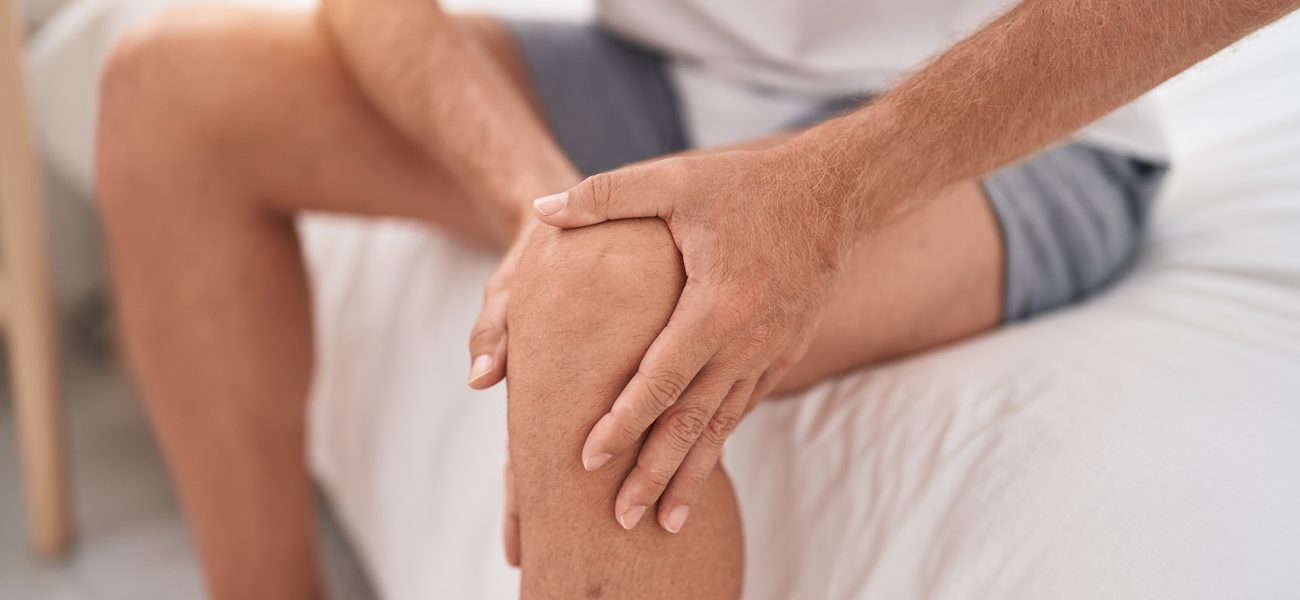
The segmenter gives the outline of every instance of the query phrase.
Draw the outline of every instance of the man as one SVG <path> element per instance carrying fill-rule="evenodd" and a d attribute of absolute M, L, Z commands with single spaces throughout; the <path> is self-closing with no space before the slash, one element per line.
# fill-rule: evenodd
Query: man
<path fill-rule="evenodd" d="M 1295 0 L 1196 1 L 1027 0 L 1000 14 L 997 2 L 776 2 L 604 0 L 598 27 L 527 24 L 451 15 L 421 0 L 327 0 L 315 16 L 232 9 L 193 9 L 169 14 L 132 34 L 110 60 L 104 79 L 98 178 L 127 350 L 185 506 L 210 586 L 216 598 L 320 596 L 303 447 L 303 407 L 312 365 L 308 294 L 293 221 L 301 209 L 417 218 L 505 252 L 470 340 L 472 387 L 509 379 L 512 474 L 506 548 L 527 597 L 736 597 L 743 564 L 736 500 L 717 459 L 727 435 L 755 401 L 885 358 L 933 347 L 1079 299 L 1119 274 L 1140 241 L 1142 220 L 1164 167 L 1157 136 L 1135 108 L 1115 110 L 1184 68 L 1297 7 Z M 738 141 L 735 126 L 764 130 Z M 730 148 L 689 149 L 724 140 Z"/>

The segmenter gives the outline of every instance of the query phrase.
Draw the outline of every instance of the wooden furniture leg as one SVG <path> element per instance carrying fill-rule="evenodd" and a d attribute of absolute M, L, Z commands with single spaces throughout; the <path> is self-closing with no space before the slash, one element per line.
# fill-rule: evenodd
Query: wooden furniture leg
<path fill-rule="evenodd" d="M 70 508 L 65 432 L 57 374 L 57 352 L 44 207 L 41 201 L 40 178 L 25 92 L 22 53 L 23 33 L 18 8 L 13 0 L 0 0 L 0 245 L 4 279 L 1 286 L 0 321 L 8 337 L 15 416 L 31 544 L 38 553 L 51 557 L 64 553 L 71 541 L 73 527 Z"/>

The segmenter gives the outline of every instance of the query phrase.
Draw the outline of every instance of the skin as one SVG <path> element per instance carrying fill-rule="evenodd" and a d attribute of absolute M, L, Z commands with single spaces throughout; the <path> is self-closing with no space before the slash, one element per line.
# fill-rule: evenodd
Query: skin
<path fill-rule="evenodd" d="M 523 64 L 503 26 L 489 19 L 479 19 L 467 28 L 462 20 L 443 11 L 437 2 L 425 0 L 324 0 L 317 14 L 322 33 L 361 90 L 391 126 L 449 174 L 482 207 L 481 216 L 495 223 L 505 240 L 513 241 L 519 235 L 527 201 L 542 193 L 567 189 L 581 178 L 553 140 L 541 118 Z"/>
<path fill-rule="evenodd" d="M 673 439 L 652 434 L 644 452 L 631 443 L 593 474 L 581 470 L 585 428 L 600 421 L 638 371 L 656 330 L 678 317 L 673 299 L 694 298 L 700 257 L 722 260 L 718 273 L 750 274 L 740 241 L 692 246 L 680 235 L 687 216 L 708 213 L 679 190 L 645 196 L 672 199 L 672 219 L 592 227 L 564 234 L 521 217 L 529 199 L 571 186 L 578 180 L 538 120 L 517 55 L 498 23 L 446 16 L 431 1 L 395 0 L 356 3 L 339 0 L 314 16 L 233 9 L 192 9 L 170 13 L 128 37 L 106 68 L 102 98 L 98 182 L 126 351 L 185 508 L 211 591 L 215 598 L 319 598 L 308 479 L 303 460 L 303 413 L 312 362 L 309 296 L 292 218 L 302 209 L 418 219 L 507 252 L 485 295 L 485 309 L 471 339 L 472 385 L 490 386 L 509 369 L 511 450 L 515 457 L 517 519 L 507 518 L 508 548 L 523 562 L 523 595 L 572 597 L 635 589 L 639 597 L 734 595 L 740 577 L 739 526 L 730 486 L 710 455 L 727 433 L 704 408 L 682 400 L 666 415 L 690 416 L 699 432 L 686 450 L 690 479 L 651 469 L 656 450 Z M 817 324 L 797 330 L 809 351 L 774 383 L 744 373 L 756 386 L 791 389 L 879 359 L 941 344 L 992 327 L 999 313 L 1000 249 L 996 226 L 974 181 L 926 185 L 935 202 L 916 201 L 827 254 L 823 243 L 783 247 L 780 259 L 816 257 L 833 262 L 834 282 L 823 285 L 821 303 L 781 296 L 789 281 L 763 293 L 784 317 Z M 694 191 L 713 190 L 725 201 L 718 168 L 755 169 L 773 156 L 788 156 L 824 175 L 790 196 L 751 177 L 735 179 L 765 203 L 714 217 L 753 216 L 747 231 L 770 234 L 778 204 L 791 227 L 830 198 L 858 198 L 865 214 L 882 214 L 887 187 L 871 177 L 907 166 L 852 127 L 841 136 L 808 135 L 747 150 L 705 153 L 666 162 Z M 619 482 L 649 473 L 690 492 L 691 527 L 676 535 L 629 521 Z M 570 285 L 592 272 L 609 274 L 580 289 L 598 299 L 645 297 L 645 302 L 593 302 Z M 578 317 L 610 330 L 597 345 L 574 325 Z M 784 320 L 764 316 L 771 346 L 781 346 Z M 693 247 L 676 267 L 667 249 Z M 581 184 L 569 195 L 575 211 L 584 197 Z M 629 262 L 645 272 L 625 282 Z M 580 564 L 565 554 L 589 546 Z M 819 185 L 855 192 L 826 195 Z M 607 515 L 624 516 L 625 533 Z M 507 324 L 529 333 L 508 337 Z"/>
<path fill-rule="evenodd" d="M 484 308 L 470 335 L 471 370 L 468 384 L 480 390 L 504 377 L 510 284 L 523 247 L 535 223 L 526 213 L 527 202 L 538 195 L 566 189 L 581 179 L 546 128 L 520 59 L 503 25 L 481 21 L 467 29 L 432 0 L 323 0 L 317 15 L 322 32 L 363 93 L 387 118 L 387 123 L 443 170 L 471 198 L 479 219 L 491 225 L 495 237 L 509 246 L 501 266 L 485 285 Z"/>

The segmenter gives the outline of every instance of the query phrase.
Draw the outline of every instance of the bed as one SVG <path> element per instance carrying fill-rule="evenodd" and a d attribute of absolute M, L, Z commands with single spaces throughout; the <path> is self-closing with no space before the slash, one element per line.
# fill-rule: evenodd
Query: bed
<path fill-rule="evenodd" d="M 1300 18 L 1291 17 L 1156 90 L 1176 165 L 1156 209 L 1146 249 L 1130 276 L 1088 302 L 966 342 L 830 380 L 794 398 L 764 404 L 742 424 L 724 456 L 737 488 L 746 528 L 747 599 L 965 597 L 1072 598 L 1151 597 L 1190 598 L 1285 597 L 1300 591 L 1300 101 Z M 508 598 L 517 594 L 517 573 L 505 566 L 499 542 L 501 475 L 506 450 L 504 389 L 473 393 L 464 386 L 465 341 L 494 259 L 412 223 L 311 216 L 301 222 L 313 279 L 319 360 L 309 417 L 311 465 L 378 590 L 384 598 Z M 32 57 L 43 141 L 62 171 L 83 179 L 90 175 L 85 122 L 87 74 L 124 24 L 168 2 L 85 2 L 87 13 L 59 24 L 64 39 L 41 39 Z M 566 14 L 581 14 L 582 6 L 565 2 Z"/>

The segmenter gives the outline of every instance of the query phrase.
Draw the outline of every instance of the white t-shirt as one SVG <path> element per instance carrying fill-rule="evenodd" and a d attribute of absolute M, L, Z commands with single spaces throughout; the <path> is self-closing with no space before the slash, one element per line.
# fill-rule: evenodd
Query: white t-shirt
<path fill-rule="evenodd" d="M 597 0 L 597 18 L 607 27 L 631 39 L 661 51 L 672 58 L 671 75 L 677 85 L 689 133 L 698 145 L 728 143 L 772 130 L 817 109 L 829 99 L 883 91 L 905 73 L 957 41 L 1013 3 L 1005 0 Z M 1158 122 L 1143 102 L 1135 102 L 1094 123 L 1075 136 L 1111 149 L 1148 158 L 1164 158 L 1165 146 Z"/>

